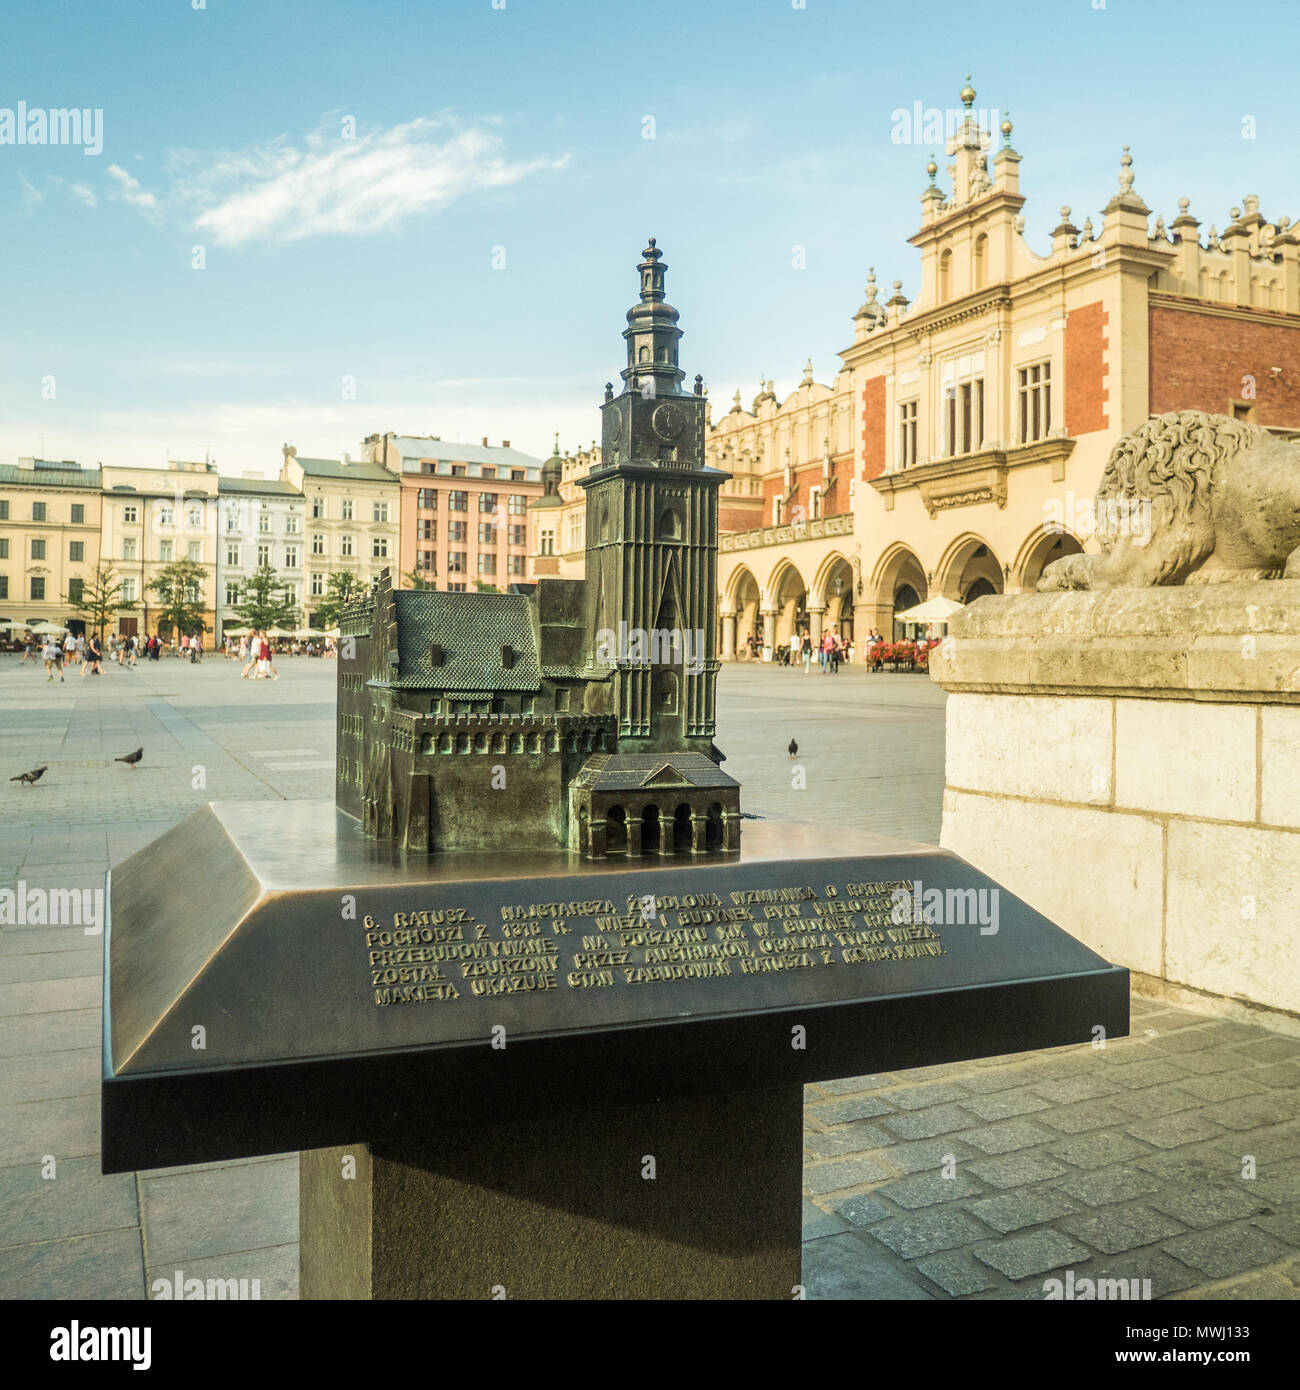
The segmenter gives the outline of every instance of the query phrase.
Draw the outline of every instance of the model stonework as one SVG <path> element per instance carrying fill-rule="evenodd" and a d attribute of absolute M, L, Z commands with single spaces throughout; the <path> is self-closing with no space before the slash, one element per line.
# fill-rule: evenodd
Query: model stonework
<path fill-rule="evenodd" d="M 372 591 L 340 616 L 336 805 L 360 821 L 365 834 L 408 850 L 572 849 L 589 856 L 727 852 L 739 849 L 739 784 L 719 769 L 715 745 L 717 492 L 730 475 L 704 464 L 705 401 L 701 376 L 686 393 L 678 360 L 678 312 L 665 302 L 663 257 L 652 238 L 640 266 L 640 302 L 628 311 L 622 392 L 605 387 L 602 463 L 586 475 L 586 578 L 515 586 L 507 593 L 394 590 L 387 570 Z"/>

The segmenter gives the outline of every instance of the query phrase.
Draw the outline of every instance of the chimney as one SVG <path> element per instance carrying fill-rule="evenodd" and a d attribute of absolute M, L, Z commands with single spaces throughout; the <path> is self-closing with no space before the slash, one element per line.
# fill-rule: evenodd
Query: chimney
<path fill-rule="evenodd" d="M 482 447 L 488 447 L 488 437 L 482 437 Z"/>
<path fill-rule="evenodd" d="M 510 440 L 503 440 L 501 448 L 506 449 L 510 448 Z"/>

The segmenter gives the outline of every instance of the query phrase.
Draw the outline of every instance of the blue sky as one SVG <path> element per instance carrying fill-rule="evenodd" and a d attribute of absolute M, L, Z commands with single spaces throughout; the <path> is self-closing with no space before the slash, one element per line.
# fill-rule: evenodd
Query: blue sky
<path fill-rule="evenodd" d="M 621 367 L 623 314 L 636 295 L 635 264 L 649 234 L 665 249 L 670 299 L 682 313 L 684 369 L 704 374 L 718 415 L 739 385 L 747 404 L 766 372 L 784 397 L 811 355 L 818 380 L 831 381 L 873 264 L 885 298 L 895 277 L 914 295 L 919 258 L 905 240 L 916 228 L 930 145 L 895 143 L 891 113 L 914 104 L 950 109 L 969 70 L 982 108 L 1012 111 L 1030 243 L 1046 251 L 1062 203 L 1095 220 L 1115 189 L 1122 144 L 1132 145 L 1137 191 L 1169 221 L 1182 194 L 1205 225 L 1256 192 L 1265 217 L 1300 216 L 1292 110 L 1295 20 L 1287 3 L 1252 6 L 1249 41 L 1224 45 L 1222 5 L 1126 0 L 891 6 L 856 0 L 709 0 L 696 4 L 577 0 L 426 0 L 416 3 L 274 0 L 132 0 L 10 3 L 0 67 L 0 109 L 78 107 L 103 110 L 103 150 L 0 143 L 0 226 L 7 252 L 0 296 L 0 462 L 27 455 L 155 466 L 212 452 L 223 472 L 277 472 L 284 441 L 308 455 L 357 454 L 363 434 L 386 430 L 511 443 L 538 454 L 592 440 L 603 383 Z"/>

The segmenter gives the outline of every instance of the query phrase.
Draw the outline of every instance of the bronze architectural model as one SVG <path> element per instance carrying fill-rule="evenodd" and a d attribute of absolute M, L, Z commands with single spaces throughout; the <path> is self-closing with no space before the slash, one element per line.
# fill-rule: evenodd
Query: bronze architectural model
<path fill-rule="evenodd" d="M 652 238 L 640 266 L 640 301 L 628 311 L 622 392 L 605 385 L 602 464 L 579 481 L 586 490 L 586 579 L 542 581 L 501 592 L 396 591 L 386 570 L 372 592 L 343 612 L 338 688 L 337 805 L 360 821 L 365 834 L 408 850 L 572 849 L 589 856 L 724 853 L 739 849 L 739 783 L 718 768 L 722 757 L 715 746 L 717 491 L 729 475 L 704 464 L 705 401 L 701 376 L 686 393 L 678 360 L 678 313 L 664 298 L 665 263 Z"/>

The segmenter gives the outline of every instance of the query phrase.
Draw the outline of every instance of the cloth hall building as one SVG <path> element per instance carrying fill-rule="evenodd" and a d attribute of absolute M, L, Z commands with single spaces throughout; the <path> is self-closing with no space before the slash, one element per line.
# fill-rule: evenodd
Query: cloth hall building
<path fill-rule="evenodd" d="M 859 639 L 873 626 L 887 638 L 905 635 L 894 614 L 937 594 L 966 602 L 987 593 L 1031 590 L 1049 560 L 1093 548 L 1091 501 L 1116 439 L 1151 416 L 1186 407 L 1225 414 L 1284 432 L 1300 429 L 1300 237 L 1288 218 L 1266 219 L 1253 195 L 1231 210 L 1222 231 L 1198 221 L 1186 197 L 1168 220 L 1149 211 L 1137 190 L 1133 158 L 1123 150 L 1115 189 L 1096 221 L 1061 207 L 1048 244 L 1031 245 L 1010 119 L 996 133 L 980 128 L 969 83 L 961 95 L 966 114 L 949 143 L 945 185 L 932 158 L 912 246 L 921 253 L 920 283 L 910 300 L 900 279 L 885 290 L 872 274 L 832 384 L 815 383 L 811 367 L 782 401 L 766 381 L 747 409 L 737 394 L 728 412 L 712 420 L 706 446 L 710 464 L 733 475 L 720 498 L 719 590 L 722 658 L 743 654 L 751 635 L 771 649 L 806 627 L 816 642 L 825 627 Z"/>

